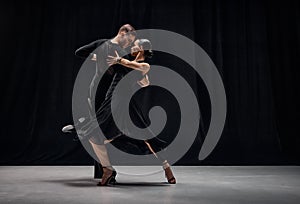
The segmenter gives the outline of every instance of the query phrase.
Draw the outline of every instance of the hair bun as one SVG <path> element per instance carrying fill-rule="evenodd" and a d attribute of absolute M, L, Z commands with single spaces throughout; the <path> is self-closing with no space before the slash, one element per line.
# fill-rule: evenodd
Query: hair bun
<path fill-rule="evenodd" d="M 146 58 L 152 58 L 153 54 L 153 51 L 151 50 L 144 50 L 144 54 Z"/>

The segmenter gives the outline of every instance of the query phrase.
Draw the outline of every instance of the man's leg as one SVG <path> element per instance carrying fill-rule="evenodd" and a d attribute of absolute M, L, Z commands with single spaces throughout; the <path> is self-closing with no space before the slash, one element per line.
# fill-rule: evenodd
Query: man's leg
<path fill-rule="evenodd" d="M 94 178 L 97 179 L 101 179 L 103 174 L 102 166 L 101 165 L 98 161 L 94 160 Z"/>

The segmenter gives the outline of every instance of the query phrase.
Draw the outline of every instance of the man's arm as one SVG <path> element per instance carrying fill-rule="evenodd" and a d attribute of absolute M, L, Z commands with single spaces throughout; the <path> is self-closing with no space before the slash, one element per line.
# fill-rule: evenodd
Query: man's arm
<path fill-rule="evenodd" d="M 95 61 L 96 59 L 96 54 L 92 52 L 96 49 L 96 48 L 100 46 L 102 43 L 106 41 L 106 39 L 99 39 L 101 40 L 97 40 L 92 42 L 87 45 L 85 45 L 79 48 L 75 51 L 75 55 L 82 58 L 86 59 L 87 58 Z"/>

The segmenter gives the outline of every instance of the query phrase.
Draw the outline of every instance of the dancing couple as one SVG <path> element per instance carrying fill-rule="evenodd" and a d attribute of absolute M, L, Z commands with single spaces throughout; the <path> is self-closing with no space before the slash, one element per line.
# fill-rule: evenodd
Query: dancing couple
<path fill-rule="evenodd" d="M 77 134 L 80 139 L 88 139 L 96 155 L 99 160 L 103 170 L 102 180 L 97 185 L 104 186 L 114 184 L 117 173 L 111 164 L 106 146 L 106 144 L 110 143 L 121 149 L 129 149 L 132 147 L 137 148 L 143 154 L 153 154 L 161 163 L 165 173 L 168 183 L 175 184 L 176 180 L 173 174 L 170 166 L 167 160 L 155 153 L 163 148 L 156 145 L 165 142 L 155 137 L 150 140 L 142 136 L 138 140 L 130 137 L 130 128 L 119 129 L 116 125 L 113 118 L 113 111 L 117 111 L 115 112 L 121 122 L 125 112 L 118 104 L 122 104 L 124 97 L 120 96 L 112 97 L 114 91 L 117 85 L 125 75 L 134 70 L 138 70 L 134 74 L 134 84 L 128 84 L 127 91 L 121 94 L 130 94 L 132 90 L 133 86 L 147 87 L 150 83 L 147 73 L 150 71 L 150 65 L 145 61 L 153 56 L 151 42 L 147 39 L 136 39 L 136 31 L 131 25 L 127 24 L 121 26 L 116 36 L 110 40 L 102 39 L 95 41 L 76 50 L 75 54 L 80 57 L 86 58 L 96 61 L 96 69 L 95 74 L 90 84 L 88 101 L 89 107 L 89 116 L 80 118 L 78 123 L 66 126 L 61 130 L 66 133 L 77 131 Z M 99 75 L 103 73 L 106 67 L 108 67 L 106 73 L 112 76 L 112 80 L 109 87 L 106 92 L 105 97 L 99 108 L 95 109 L 97 85 L 101 79 Z M 133 98 L 129 104 L 130 115 L 134 123 L 141 127 L 147 127 L 149 123 L 141 110 L 141 102 Z M 131 46 L 131 55 L 132 61 L 126 53 L 125 49 Z M 100 127 L 105 137 L 101 137 L 96 130 L 97 127 Z M 112 111 L 111 104 L 116 104 L 116 109 Z"/>

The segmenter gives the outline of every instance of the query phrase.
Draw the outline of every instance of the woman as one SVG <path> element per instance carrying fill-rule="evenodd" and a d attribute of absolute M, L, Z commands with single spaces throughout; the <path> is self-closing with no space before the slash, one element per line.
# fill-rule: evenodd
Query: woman
<path fill-rule="evenodd" d="M 131 55 L 136 57 L 136 58 L 132 61 L 119 57 L 118 53 L 116 51 L 116 56 L 108 56 L 107 63 L 111 66 L 115 64 L 119 64 L 132 69 L 137 70 L 140 72 L 141 76 L 139 80 L 137 80 L 137 84 L 142 87 L 146 87 L 150 84 L 149 79 L 147 73 L 148 73 L 150 69 L 150 65 L 144 61 L 148 58 L 151 58 L 153 54 L 152 51 L 152 46 L 149 40 L 145 39 L 137 39 L 131 49 Z M 165 170 L 165 175 L 168 180 L 169 184 L 175 184 L 176 180 L 168 163 L 167 160 L 163 160 L 156 154 L 154 150 L 150 144 L 147 140 L 143 140 L 146 145 L 150 151 L 154 154 L 156 158 L 162 160 L 163 169 Z M 111 142 L 115 139 L 112 139 L 108 141 Z"/>
<path fill-rule="evenodd" d="M 103 168 L 102 182 L 97 185 L 107 185 L 115 182 L 116 172 L 110 163 L 105 145 L 106 143 L 111 143 L 120 149 L 126 151 L 134 148 L 142 154 L 147 154 L 152 153 L 155 157 L 161 161 L 167 179 L 170 184 L 175 184 L 176 180 L 168 163 L 167 160 L 163 159 L 156 154 L 154 150 L 158 150 L 162 147 L 154 147 L 150 144 L 153 140 L 155 145 L 156 144 L 164 142 L 155 137 L 150 140 L 141 138 L 141 140 L 136 140 L 129 137 L 130 133 L 130 129 L 124 129 L 120 130 L 115 124 L 111 111 L 115 111 L 118 116 L 118 119 L 122 119 L 124 111 L 118 104 L 121 104 L 123 99 L 122 95 L 118 95 L 112 100 L 112 95 L 118 83 L 125 75 L 134 70 L 138 70 L 139 71 L 134 73 L 137 80 L 134 80 L 134 85 L 145 87 L 150 84 L 149 79 L 147 74 L 150 69 L 150 65 L 144 61 L 152 56 L 152 47 L 150 41 L 146 39 L 139 39 L 134 42 L 134 44 L 131 50 L 131 55 L 136 58 L 132 61 L 119 57 L 118 51 L 115 51 L 116 56 L 108 56 L 107 62 L 110 67 L 114 67 L 114 77 L 105 99 L 101 106 L 96 113 L 97 121 L 103 132 L 106 138 L 105 139 L 93 136 L 89 140 L 94 149 L 99 151 L 95 152 L 98 157 Z M 133 99 L 130 104 L 130 112 L 134 122 L 140 126 L 147 127 L 149 123 L 143 115 L 137 101 Z M 86 129 L 83 126 L 82 132 L 84 136 L 91 134 L 93 134 L 94 125 L 88 125 Z M 132 87 L 132 84 L 127 84 L 129 89 L 121 94 L 128 94 Z M 116 104 L 116 110 L 111 110 L 111 105 L 112 103 Z"/>

